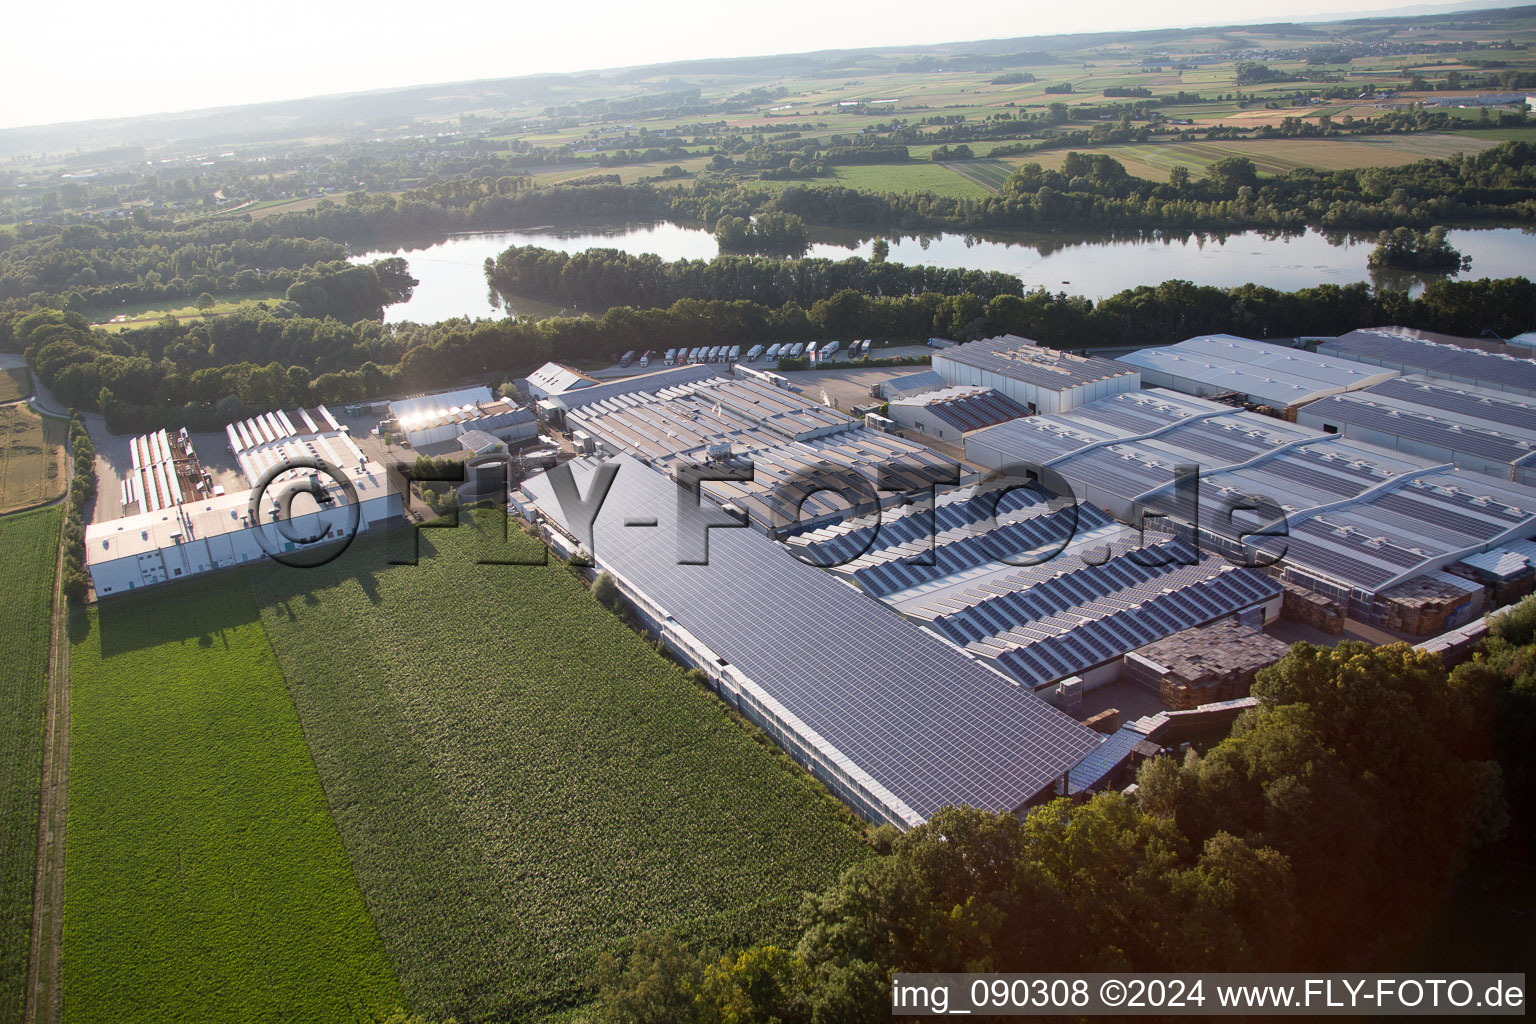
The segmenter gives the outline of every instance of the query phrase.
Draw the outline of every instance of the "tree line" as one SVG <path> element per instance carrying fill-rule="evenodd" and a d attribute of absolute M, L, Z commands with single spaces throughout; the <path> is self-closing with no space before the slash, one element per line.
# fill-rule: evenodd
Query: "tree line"
<path fill-rule="evenodd" d="M 927 824 L 897 835 L 888 825 L 873 833 L 881 855 L 858 862 L 827 890 L 806 896 L 797 931 L 786 941 L 726 953 L 688 948 L 668 934 L 647 934 L 599 965 L 596 988 L 606 1019 L 656 1021 L 781 1023 L 886 1020 L 893 972 L 1401 970 L 1437 912 L 1470 851 L 1501 838 L 1520 785 L 1528 785 L 1535 708 L 1528 657 L 1536 607 L 1527 602 L 1518 628 L 1524 647 L 1502 640 L 1490 659 L 1448 675 L 1438 657 L 1401 644 L 1378 647 L 1350 640 L 1332 649 L 1297 643 L 1279 663 L 1259 673 L 1252 690 L 1261 703 L 1243 715 L 1228 737 L 1206 751 L 1144 763 L 1133 798 L 1110 792 L 1079 802 L 1059 799 L 1022 815 L 954 807 L 937 812 Z M 1503 796 L 1503 779 L 1526 779 Z M 1499 716 L 1518 708 L 1518 725 Z"/>
<path fill-rule="evenodd" d="M 848 288 L 811 303 L 682 299 L 659 309 L 617 305 L 600 316 L 445 321 L 426 325 L 319 319 L 248 308 L 219 318 L 179 322 L 169 317 L 150 327 L 113 334 L 92 329 L 81 315 L 55 310 L 0 314 L 0 351 L 22 352 L 39 379 L 69 405 L 103 412 L 114 432 L 185 426 L 204 431 L 272 406 L 349 401 L 452 385 L 464 380 L 501 381 L 525 375 L 548 359 L 579 362 L 615 360 L 623 351 L 862 337 L 909 340 L 940 336 L 962 341 L 1010 332 L 1070 350 L 1165 344 L 1212 332 L 1252 337 L 1332 336 L 1360 327 L 1394 324 L 1468 336 L 1519 333 L 1536 321 L 1536 285 L 1525 279 L 1432 282 L 1419 297 L 1356 283 L 1284 292 L 1252 284 L 1226 289 L 1175 281 L 1129 289 L 1096 303 L 1085 298 L 1041 291 L 984 298 L 973 293 L 870 296 Z"/>
<path fill-rule="evenodd" d="M 601 308 L 617 305 L 644 307 L 668 306 L 681 299 L 744 299 L 775 306 L 794 301 L 804 306 L 848 288 L 873 297 L 970 293 L 986 301 L 1003 294 L 1023 295 L 1023 284 L 1016 276 L 999 272 L 870 261 L 856 257 L 835 261 L 827 259 L 790 259 L 723 255 L 710 260 L 665 260 L 653 254 L 633 255 L 614 249 L 591 249 L 569 254 L 534 246 L 512 246 L 487 263 L 487 280 L 495 291 L 563 305 Z"/>
<path fill-rule="evenodd" d="M 66 598 L 77 603 L 84 601 L 89 588 L 89 575 L 85 563 L 85 530 L 87 518 L 86 509 L 98 491 L 95 464 L 95 450 L 87 429 L 79 414 L 72 410 L 68 430 L 69 447 L 73 462 L 73 471 L 61 530 L 64 548 L 61 587 Z"/>

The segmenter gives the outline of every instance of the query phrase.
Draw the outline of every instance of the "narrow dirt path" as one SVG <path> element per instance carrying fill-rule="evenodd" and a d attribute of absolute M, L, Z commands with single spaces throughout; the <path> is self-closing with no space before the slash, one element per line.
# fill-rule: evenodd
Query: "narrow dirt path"
<path fill-rule="evenodd" d="M 69 695 L 68 624 L 69 610 L 62 594 L 64 544 L 61 530 L 53 598 L 43 764 L 41 782 L 37 853 L 24 1024 L 60 1024 L 62 1013 L 61 973 L 63 929 L 63 901 L 66 795 L 69 759 Z"/>

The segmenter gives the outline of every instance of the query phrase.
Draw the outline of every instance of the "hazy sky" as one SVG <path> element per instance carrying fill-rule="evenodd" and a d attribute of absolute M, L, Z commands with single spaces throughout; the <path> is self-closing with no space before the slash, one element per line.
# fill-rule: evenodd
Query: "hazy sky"
<path fill-rule="evenodd" d="M 665 60 L 799 52 L 820 49 L 981 39 L 1063 32 L 1249 22 L 1401 7 L 1406 0 L 1286 0 L 1265 11 L 1221 0 L 1093 0 L 1087 3 L 987 0 L 956 4 L 917 0 L 785 0 L 766 4 L 696 0 L 578 0 L 494 3 L 479 0 L 349 3 L 279 0 L 250 4 L 171 0 L 149 5 L 97 0 L 46 2 L 10 4 L 0 19 L 10 43 L 0 67 L 0 127 L 172 111 L 396 86 L 652 63 Z"/>

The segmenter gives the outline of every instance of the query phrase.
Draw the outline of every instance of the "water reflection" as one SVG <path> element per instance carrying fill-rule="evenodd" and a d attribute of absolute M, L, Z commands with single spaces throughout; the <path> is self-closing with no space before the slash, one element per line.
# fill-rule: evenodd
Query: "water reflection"
<path fill-rule="evenodd" d="M 1417 292 L 1438 275 L 1395 269 L 1368 268 L 1366 258 L 1375 244 L 1375 233 L 1259 230 L 1230 233 L 1159 229 L 1110 232 L 971 233 L 886 235 L 890 261 L 1000 271 L 1017 275 L 1028 288 L 1039 287 L 1098 299 L 1135 286 L 1179 278 L 1203 285 L 1229 287 L 1251 282 L 1285 290 L 1362 281 Z M 511 245 L 536 245 L 568 252 L 597 247 L 656 254 L 668 260 L 713 258 L 718 252 L 712 235 L 704 227 L 662 222 L 473 233 L 433 241 L 402 250 L 420 284 L 409 302 L 387 308 L 385 322 L 429 322 L 460 316 L 550 315 L 563 312 L 558 306 L 511 296 L 499 310 L 488 295 L 483 263 Z M 1527 276 L 1536 250 L 1532 228 L 1454 228 L 1448 235 L 1451 244 L 1474 258 L 1469 278 Z M 875 234 L 853 230 L 817 229 L 808 256 L 835 259 L 857 255 L 868 259 Z M 355 258 L 368 261 L 394 252 L 378 250 Z"/>

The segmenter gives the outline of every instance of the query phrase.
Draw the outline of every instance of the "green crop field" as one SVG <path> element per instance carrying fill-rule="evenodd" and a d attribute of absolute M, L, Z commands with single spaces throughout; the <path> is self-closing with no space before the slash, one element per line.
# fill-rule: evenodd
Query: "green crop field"
<path fill-rule="evenodd" d="M 0 1022 L 19 1022 L 23 1016 L 37 844 L 37 821 L 43 751 L 50 615 L 58 550 L 59 509 L 52 508 L 0 518 L 0 561 L 7 582 L 0 594 Z"/>
<path fill-rule="evenodd" d="M 1300 166 L 1327 170 L 1403 165 L 1427 158 L 1444 158 L 1459 153 L 1475 154 L 1499 144 L 1496 139 L 1475 137 L 1473 133 L 1429 133 L 1413 135 L 1370 137 L 1356 140 L 1314 139 L 1272 139 L 1172 142 L 1112 145 L 1088 148 L 1083 152 L 1106 154 L 1121 162 L 1131 175 L 1164 182 L 1175 165 L 1186 166 L 1193 177 L 1201 177 L 1209 166 L 1226 157 L 1244 157 L 1253 161 L 1260 174 L 1283 175 Z M 1049 169 L 1060 169 L 1070 149 L 1053 149 L 976 163 L 1004 163 L 1016 167 L 1034 161 Z"/>
<path fill-rule="evenodd" d="M 1017 167 L 1000 159 L 975 159 L 944 164 L 947 168 L 959 174 L 993 192 L 999 192 Z"/>
<path fill-rule="evenodd" d="M 350 869 L 244 574 L 228 573 L 107 601 L 72 622 L 71 735 L 63 958 L 65 1022 L 372 1021 L 401 1005 L 401 996 Z"/>
<path fill-rule="evenodd" d="M 425 531 L 418 565 L 384 566 L 380 549 L 400 536 L 369 538 L 324 569 L 259 573 L 257 599 L 357 877 L 413 1011 L 461 1020 L 528 1019 L 587 1002 L 596 957 L 645 929 L 673 929 L 688 941 L 721 947 L 782 936 L 805 892 L 822 888 L 866 850 L 843 812 L 779 751 L 730 719 L 720 703 L 597 602 L 566 568 L 474 565 L 483 530 L 501 528 L 484 513 L 457 529 Z M 542 552 L 542 545 L 512 529 L 519 558 Z"/>

